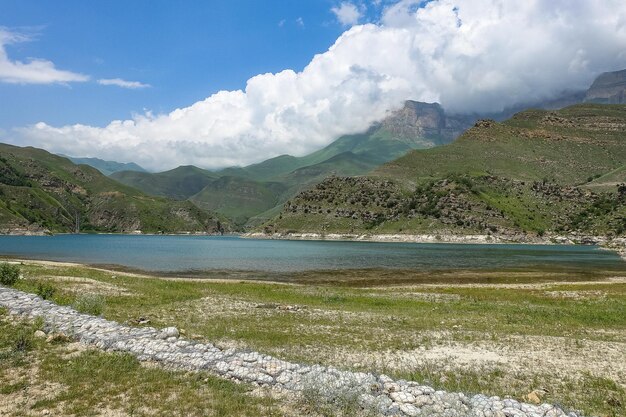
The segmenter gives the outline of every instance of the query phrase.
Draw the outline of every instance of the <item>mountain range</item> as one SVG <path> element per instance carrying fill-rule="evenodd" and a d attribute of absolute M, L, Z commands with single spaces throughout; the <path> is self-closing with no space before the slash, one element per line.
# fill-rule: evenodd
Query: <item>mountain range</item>
<path fill-rule="evenodd" d="M 15 230 L 73 231 L 78 220 L 82 230 L 121 232 L 196 232 L 209 233 L 256 228 L 263 224 L 266 231 L 351 230 L 442 230 L 473 232 L 493 229 L 503 233 L 537 233 L 573 227 L 571 221 L 561 218 L 558 223 L 547 214 L 550 210 L 542 201 L 552 201 L 541 190 L 552 190 L 560 197 L 555 207 L 567 206 L 561 217 L 586 206 L 585 200 L 610 202 L 624 178 L 623 107 L 591 103 L 623 103 L 626 89 L 626 70 L 600 75 L 587 91 L 566 92 L 559 98 L 535 105 L 548 110 L 579 102 L 590 103 L 558 111 L 530 110 L 514 114 L 517 108 L 492 115 L 448 115 L 439 104 L 407 101 L 404 106 L 362 133 L 342 136 L 324 148 L 302 157 L 283 155 L 249 166 L 212 171 L 185 165 L 162 173 L 148 173 L 136 164 L 126 164 L 92 158 L 67 158 L 36 149 L 0 145 L 0 227 L 4 232 Z M 621 233 L 619 224 L 605 216 L 599 232 Z M 501 218 L 493 224 L 477 220 L 497 212 Z M 444 204 L 456 207 L 454 216 Z M 325 203 L 318 201 L 321 188 Z M 478 121 L 488 116 L 495 120 Z"/>
<path fill-rule="evenodd" d="M 60 154 L 59 156 L 65 157 L 77 165 L 82 164 L 88 165 L 94 167 L 102 173 L 107 176 L 120 171 L 129 171 L 148 172 L 143 168 L 134 162 L 126 163 L 122 163 L 114 161 L 108 161 L 97 158 L 75 157 Z"/>
<path fill-rule="evenodd" d="M 222 214 L 241 227 L 257 225 L 275 216 L 288 198 L 332 175 L 363 175 L 378 166 L 401 156 L 410 150 L 435 147 L 452 141 L 474 122 L 474 116 L 448 116 L 439 104 L 407 101 L 401 109 L 391 114 L 381 122 L 373 125 L 364 133 L 343 136 L 324 148 L 308 155 L 300 157 L 283 155 L 246 167 L 233 167 L 214 172 L 191 166 L 182 166 L 166 172 L 154 173 L 127 171 L 112 173 L 111 178 L 151 195 L 167 197 L 180 200 L 188 199 L 199 207 Z"/>
<path fill-rule="evenodd" d="M 479 119 L 487 117 L 501 121 L 526 108 L 521 106 L 505 110 L 496 114 L 448 115 L 439 104 L 407 101 L 401 109 L 394 112 L 380 122 L 373 125 L 364 133 L 343 136 L 323 149 L 302 157 L 282 155 L 251 166 L 229 168 L 216 172 L 207 171 L 191 166 L 185 166 L 161 173 L 132 172 L 126 171 L 113 173 L 111 177 L 125 184 L 139 189 L 148 194 L 182 200 L 188 199 L 200 207 L 226 216 L 241 228 L 254 228 L 277 215 L 285 201 L 330 176 L 353 176 L 362 175 L 415 149 L 427 149 L 450 143 Z M 601 74 L 587 91 L 568 91 L 554 99 L 534 104 L 533 108 L 556 109 L 581 102 L 623 103 L 626 84 L 626 70 Z"/>
<path fill-rule="evenodd" d="M 331 177 L 290 199 L 276 218 L 265 226 L 265 232 L 285 234 L 299 232 L 330 233 L 404 233 L 450 235 L 492 234 L 512 240 L 551 235 L 626 236 L 626 105 L 579 104 L 558 111 L 532 110 L 521 112 L 501 123 L 491 120 L 481 120 L 451 144 L 430 149 L 412 151 L 400 158 L 382 165 L 365 177 Z"/>
<path fill-rule="evenodd" d="M 76 165 L 68 159 L 40 149 L 0 144 L 0 233 L 38 233 L 83 231 L 129 233 L 138 231 L 150 233 L 220 233 L 230 230 L 229 222 L 218 215 L 200 209 L 188 201 L 175 201 L 166 198 L 149 196 L 136 189 L 121 184 L 104 175 L 94 168 L 84 164 Z"/>

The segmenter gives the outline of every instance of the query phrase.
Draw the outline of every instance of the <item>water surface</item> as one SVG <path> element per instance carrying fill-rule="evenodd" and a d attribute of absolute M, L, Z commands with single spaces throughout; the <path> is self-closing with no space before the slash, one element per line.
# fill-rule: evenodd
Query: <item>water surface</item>
<path fill-rule="evenodd" d="M 458 244 L 380 243 L 364 242 L 263 240 L 234 237 L 123 235 L 56 235 L 52 236 L 0 236 L 0 255 L 37 259 L 95 264 L 117 265 L 150 271 L 169 272 L 216 270 L 236 270 L 278 272 L 288 272 L 337 269 L 386 268 L 429 270 L 448 269 L 491 269 L 536 267 L 598 269 L 626 269 L 626 264 L 616 253 L 593 246 L 500 244 L 494 245 Z"/>

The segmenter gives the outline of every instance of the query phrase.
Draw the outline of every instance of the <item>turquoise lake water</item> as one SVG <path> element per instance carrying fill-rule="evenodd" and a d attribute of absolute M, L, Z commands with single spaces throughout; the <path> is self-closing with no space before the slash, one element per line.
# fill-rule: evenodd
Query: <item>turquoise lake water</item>
<path fill-rule="evenodd" d="M 337 269 L 392 268 L 428 270 L 447 269 L 477 269 L 539 267 L 570 267 L 588 269 L 606 268 L 626 271 L 626 263 L 616 253 L 591 246 L 520 245 L 480 245 L 309 241 L 261 240 L 232 237 L 117 235 L 58 235 L 54 236 L 0 236 L 0 255 L 37 259 L 95 264 L 118 265 L 150 271 L 170 272 L 216 270 L 239 270 L 281 272 Z"/>

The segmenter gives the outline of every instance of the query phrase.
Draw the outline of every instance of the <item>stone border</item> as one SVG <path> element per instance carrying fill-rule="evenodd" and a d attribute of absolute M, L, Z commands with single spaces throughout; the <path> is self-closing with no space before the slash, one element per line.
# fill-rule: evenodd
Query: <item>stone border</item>
<path fill-rule="evenodd" d="M 169 368 L 193 371 L 207 371 L 230 379 L 288 392 L 292 392 L 325 404 L 342 406 L 348 402 L 376 414 L 388 416 L 505 417 L 581 417 L 573 412 L 567 413 L 559 407 L 548 404 L 536 405 L 521 403 L 515 400 L 490 397 L 480 394 L 469 397 L 462 393 L 451 393 L 434 389 L 415 382 L 400 380 L 396 381 L 387 376 L 360 372 L 342 371 L 332 367 L 303 365 L 289 362 L 256 352 L 232 349 L 222 350 L 209 343 L 200 343 L 180 338 L 178 329 L 171 327 L 160 330 L 150 327 L 134 328 L 101 318 L 79 313 L 70 307 L 60 306 L 34 295 L 0 285 L 0 307 L 6 307 L 12 315 L 28 319 L 43 318 L 46 333 L 60 332 L 77 340 L 105 351 L 129 353 L 141 361 L 155 361 Z"/>

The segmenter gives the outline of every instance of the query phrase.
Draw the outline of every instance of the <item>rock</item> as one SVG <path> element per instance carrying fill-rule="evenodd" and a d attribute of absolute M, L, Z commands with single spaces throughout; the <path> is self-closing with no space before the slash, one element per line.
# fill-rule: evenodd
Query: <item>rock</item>
<path fill-rule="evenodd" d="M 390 397 L 392 400 L 398 403 L 413 403 L 415 402 L 415 398 L 412 394 L 405 392 L 391 392 Z"/>
<path fill-rule="evenodd" d="M 46 340 L 47 343 L 62 343 L 69 342 L 70 338 L 66 335 L 63 333 L 60 332 L 56 333 L 49 334 Z"/>
<path fill-rule="evenodd" d="M 163 329 L 160 332 L 157 337 L 159 339 L 179 338 L 179 332 L 177 328 L 175 327 L 168 327 Z"/>
<path fill-rule="evenodd" d="M 541 404 L 543 398 L 547 392 L 546 390 L 542 389 L 536 389 L 529 393 L 524 397 L 524 400 L 530 403 L 535 404 Z"/>
<path fill-rule="evenodd" d="M 38 331 L 35 331 L 33 336 L 38 339 L 42 339 L 46 338 L 46 333 L 41 330 L 36 330 Z"/>
<path fill-rule="evenodd" d="M 622 71 L 609 72 L 599 75 L 586 93 L 585 102 L 601 103 L 606 104 L 622 104 L 626 103 L 626 70 L 620 70 Z"/>
<path fill-rule="evenodd" d="M 189 371 L 209 371 L 237 381 L 250 383 L 296 394 L 312 388 L 318 392 L 320 400 L 332 405 L 344 398 L 358 398 L 361 405 L 384 415 L 404 416 L 485 417 L 567 417 L 561 408 L 547 404 L 539 406 L 521 403 L 509 398 L 489 397 L 479 394 L 469 398 L 461 394 L 438 391 L 411 381 L 395 380 L 385 375 L 377 376 L 371 373 L 343 371 L 333 367 L 303 365 L 284 361 L 256 352 L 239 350 L 234 348 L 222 350 L 209 343 L 199 343 L 179 338 L 180 331 L 173 326 L 160 330 L 149 327 L 131 327 L 97 317 L 81 314 L 68 307 L 55 305 L 36 296 L 0 286 L 0 306 L 8 309 L 11 314 L 31 319 L 40 316 L 44 319 L 45 329 L 57 329 L 46 338 L 49 343 L 70 341 L 70 335 L 81 343 L 97 347 L 103 350 L 124 352 L 132 355 L 142 361 L 149 361 L 174 369 Z M 546 390 L 538 389 L 526 396 L 533 400 L 540 399 Z M 34 336 L 42 338 L 46 336 L 44 332 L 37 331 Z M 616 398 L 613 404 L 620 404 Z"/>
<path fill-rule="evenodd" d="M 401 404 L 399 408 L 403 413 L 409 416 L 417 416 L 420 414 L 420 410 L 416 407 L 410 404 Z"/>

